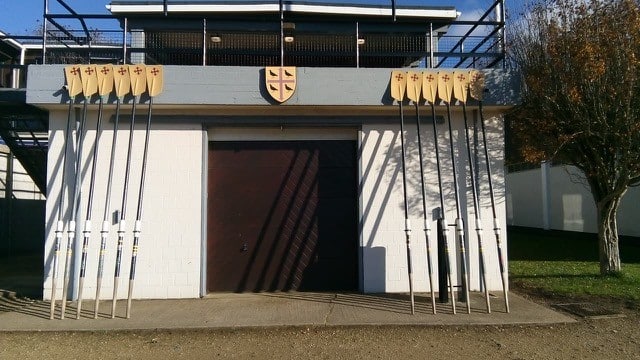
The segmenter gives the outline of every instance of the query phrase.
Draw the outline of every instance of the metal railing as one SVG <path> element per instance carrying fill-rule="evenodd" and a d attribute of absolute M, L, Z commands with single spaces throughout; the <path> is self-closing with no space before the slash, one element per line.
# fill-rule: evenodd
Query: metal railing
<path fill-rule="evenodd" d="M 184 30 L 135 32 L 128 27 L 129 19 L 110 15 L 84 15 L 76 13 L 61 0 L 56 0 L 69 11 L 65 14 L 46 14 L 41 39 L 42 45 L 39 49 L 29 48 L 29 63 L 128 63 L 139 62 L 181 65 L 278 65 L 280 61 L 280 37 L 278 32 L 220 32 L 215 22 L 206 18 L 179 18 Z M 285 64 L 299 66 L 372 67 L 393 67 L 414 66 L 468 68 L 481 68 L 503 66 L 505 57 L 504 20 L 504 0 L 495 0 L 478 21 L 454 21 L 446 24 L 451 30 L 465 25 L 469 29 L 460 35 L 441 34 L 432 30 L 442 26 L 442 22 L 425 25 L 425 31 L 421 33 L 384 32 L 360 31 L 357 23 L 353 22 L 353 32 L 336 34 L 318 33 L 295 33 L 295 41 L 283 43 Z M 96 30 L 91 21 L 117 20 L 122 27 L 118 30 Z M 63 21 L 76 21 L 78 30 L 62 24 Z M 225 41 L 213 41 L 214 37 L 223 37 Z"/>

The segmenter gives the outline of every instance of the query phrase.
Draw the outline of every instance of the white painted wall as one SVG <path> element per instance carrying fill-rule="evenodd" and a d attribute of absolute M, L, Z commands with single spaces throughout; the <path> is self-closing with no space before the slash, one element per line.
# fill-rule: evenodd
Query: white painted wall
<path fill-rule="evenodd" d="M 361 239 L 363 270 L 363 282 L 362 287 L 365 292 L 408 292 L 408 283 L 404 217 L 399 124 L 374 125 L 363 125 L 360 136 L 361 150 L 361 210 L 362 222 Z M 423 216 L 421 198 L 416 126 L 414 116 L 406 115 L 405 119 L 408 195 L 411 226 L 411 239 L 414 285 L 416 291 L 429 291 Z M 479 290 L 480 286 L 477 237 L 475 231 L 472 196 L 468 170 L 462 113 L 456 107 L 453 112 L 454 122 L 454 140 L 459 181 L 463 214 L 465 218 L 470 270 L 470 290 Z M 484 156 L 479 158 L 481 204 L 483 225 L 483 243 L 490 290 L 502 290 L 501 285 L 493 223 Z M 439 193 L 433 135 L 431 124 L 423 124 L 421 128 L 424 153 L 425 179 L 427 186 L 427 206 L 431 228 L 430 234 L 434 257 L 434 273 L 437 285 L 436 210 L 439 206 Z M 497 210 L 500 221 L 504 226 L 505 210 L 503 159 L 503 122 L 499 114 L 485 111 L 493 182 L 496 193 Z M 454 223 L 456 215 L 453 187 L 452 166 L 449 148 L 449 136 L 446 124 L 438 124 L 438 138 L 445 196 L 446 218 L 450 224 Z M 450 249 L 454 248 L 453 231 L 450 231 Z M 506 233 L 503 227 L 502 234 L 506 240 Z M 453 279 L 460 279 L 458 273 Z M 478 150 L 482 155 L 482 146 Z M 469 111 L 471 122 L 473 117 Z"/>
<path fill-rule="evenodd" d="M 543 224 L 542 181 L 548 181 L 549 185 L 547 195 L 549 199 L 549 228 L 556 230 L 576 231 L 592 233 L 597 232 L 595 203 L 583 175 L 577 168 L 570 166 L 556 166 L 550 168 L 548 174 L 548 180 L 545 179 L 540 169 L 529 170 L 507 174 L 507 199 L 511 198 L 508 222 L 511 225 L 544 228 Z M 620 235 L 633 236 L 640 236 L 640 225 L 637 218 L 640 198 L 640 188 L 636 187 L 628 190 L 621 203 L 618 215 L 618 229 Z"/>
<path fill-rule="evenodd" d="M 201 218 L 202 174 L 203 138 L 200 124 L 152 124 L 142 220 L 142 233 L 139 248 L 134 298 L 191 298 L 200 296 L 201 242 Z M 62 171 L 61 159 L 67 115 L 66 111 L 50 111 L 50 124 L 48 162 L 48 185 L 46 229 L 44 299 L 50 299 L 56 223 Z M 106 188 L 113 124 L 105 123 L 100 141 L 93 214 L 92 235 L 88 250 L 88 264 L 83 298 L 94 299 L 100 238 L 100 231 L 105 203 Z M 131 179 L 127 204 L 127 229 L 122 260 L 121 276 L 118 297 L 126 298 L 131 255 L 133 225 L 136 217 L 140 173 L 144 140 L 144 122 L 136 123 L 133 151 Z M 129 123 L 120 124 L 111 203 L 111 212 L 120 211 L 121 207 L 129 129 Z M 85 142 L 82 165 L 82 200 L 78 211 L 79 215 L 78 230 L 83 226 L 89 187 L 91 147 L 95 142 L 97 111 L 89 111 L 88 133 Z M 111 298 L 113 289 L 113 278 L 118 225 L 112 221 L 107 248 L 101 298 Z M 82 237 L 78 231 L 73 264 L 74 285 L 70 292 L 76 298 Z M 60 298 L 67 238 L 65 233 L 61 246 L 57 298 Z M 65 214 L 69 214 L 70 186 L 73 181 L 72 171 L 67 171 L 66 185 Z M 115 114 L 112 106 L 104 112 L 105 120 Z M 138 109 L 140 114 L 146 115 L 146 106 Z M 130 115 L 123 115 L 122 119 L 129 121 Z"/>
<path fill-rule="evenodd" d="M 205 145 L 200 125 L 154 124 L 152 131 L 144 203 L 143 230 L 140 246 L 134 298 L 186 298 L 199 296 L 201 280 L 202 213 L 201 196 L 206 193 L 202 183 L 202 158 Z M 360 133 L 361 205 L 362 289 L 366 292 L 403 292 L 408 291 L 400 153 L 399 126 L 395 124 L 363 125 Z M 412 116 L 407 116 L 406 123 L 409 195 L 415 287 L 416 291 L 428 291 L 425 242 L 424 238 L 415 122 Z M 57 213 L 61 166 L 60 158 L 63 144 L 62 132 L 66 123 L 67 111 L 50 111 L 50 144 L 48 173 L 49 191 L 47 203 L 44 298 L 50 300 L 55 223 Z M 100 227 L 103 214 L 112 125 L 108 122 L 100 143 L 93 216 L 93 224 L 84 294 L 85 300 L 94 298 Z M 127 210 L 127 226 L 118 298 L 125 298 L 131 252 L 132 228 L 135 217 L 144 135 L 144 123 L 136 125 L 133 164 Z M 481 155 L 479 164 L 484 242 L 490 290 L 500 290 L 501 286 L 484 160 Z M 486 112 L 486 117 L 499 218 L 504 224 L 505 210 L 502 135 L 502 120 L 497 113 Z M 468 228 L 474 217 L 470 183 L 466 178 L 468 170 L 461 112 L 454 111 L 454 137 L 460 182 L 466 189 L 461 194 Z M 434 213 L 439 206 L 437 177 L 431 124 L 422 124 L 429 213 Z M 456 216 L 452 189 L 453 185 L 446 124 L 438 124 L 439 145 L 443 171 L 448 221 L 452 224 Z M 128 135 L 128 124 L 120 124 L 112 203 L 112 212 L 120 209 Z M 79 231 L 83 223 L 89 184 L 90 166 L 87 162 L 95 136 L 96 111 L 89 112 L 90 125 L 84 148 L 82 200 L 79 210 Z M 101 297 L 107 299 L 111 297 L 118 225 L 111 222 Z M 467 232 L 471 289 L 479 290 L 478 246 L 475 232 Z M 209 140 L 238 137 L 238 128 L 209 130 Z M 71 293 L 75 298 L 79 268 L 81 235 L 76 240 L 74 262 L 75 285 Z M 433 253 L 437 253 L 435 236 L 436 218 L 433 214 L 430 218 Z M 61 293 L 63 267 L 62 260 L 59 266 L 58 299 Z M 65 253 L 66 233 L 61 246 L 61 261 Z M 105 113 L 106 120 L 114 113 L 110 107 Z M 437 267 L 434 260 L 434 274 L 437 284 Z M 69 171 L 67 189 L 73 180 Z M 67 195 L 65 209 L 70 204 Z M 334 132 L 326 135 L 334 138 Z"/>

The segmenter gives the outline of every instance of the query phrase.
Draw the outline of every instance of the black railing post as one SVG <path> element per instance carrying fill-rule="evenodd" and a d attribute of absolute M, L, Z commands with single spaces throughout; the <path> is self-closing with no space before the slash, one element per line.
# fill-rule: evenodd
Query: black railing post
<path fill-rule="evenodd" d="M 45 0 L 44 3 L 43 15 L 42 34 L 42 63 L 46 65 L 46 59 L 47 37 L 47 26 L 48 4 L 48 0 Z"/>

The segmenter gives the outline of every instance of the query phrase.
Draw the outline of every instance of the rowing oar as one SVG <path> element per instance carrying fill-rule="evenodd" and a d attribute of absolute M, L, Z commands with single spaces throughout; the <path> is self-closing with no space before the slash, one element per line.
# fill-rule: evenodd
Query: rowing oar
<path fill-rule="evenodd" d="M 506 311 L 508 314 L 510 311 L 508 297 L 508 286 L 506 269 L 504 264 L 501 241 L 501 232 L 500 223 L 497 214 L 491 174 L 490 161 L 487 145 L 485 125 L 483 111 L 483 99 L 485 87 L 485 80 L 483 72 L 473 70 L 469 72 L 470 84 L 470 96 L 478 101 L 484 151 L 491 203 L 494 222 L 494 231 L 496 239 L 497 252 L 504 296 Z"/>
<path fill-rule="evenodd" d="M 408 212 L 408 207 L 407 190 L 405 164 L 404 126 L 403 103 L 407 82 L 405 73 L 401 71 L 392 71 L 390 84 L 392 98 L 398 101 L 399 106 L 400 122 L 401 154 L 401 161 L 403 181 L 403 195 L 404 203 L 405 225 L 406 243 L 409 286 L 411 309 L 411 313 L 415 315 L 415 308 L 413 287 L 412 263 L 411 259 L 410 236 L 411 230 Z"/>
<path fill-rule="evenodd" d="M 476 177 L 474 162 L 472 156 L 471 145 L 466 105 L 469 85 L 468 71 L 454 71 L 454 97 L 462 104 L 465 132 L 467 154 L 472 191 L 473 203 L 475 218 L 475 228 L 477 236 L 480 267 L 481 278 L 484 289 L 487 313 L 491 313 L 491 308 L 487 280 L 486 265 L 483 248 L 483 232 L 481 214 L 481 210 L 479 205 L 478 184 Z"/>
<path fill-rule="evenodd" d="M 133 287 L 134 287 L 135 275 L 139 242 L 142 230 L 142 221 L 143 199 L 148 153 L 148 149 L 150 134 L 153 98 L 162 92 L 163 84 L 163 69 L 161 65 L 146 66 L 146 79 L 148 90 L 148 94 L 150 98 L 149 103 L 148 113 L 145 136 L 145 141 L 143 153 L 143 158 L 138 196 L 137 213 L 136 221 L 134 226 L 132 254 L 130 272 L 126 314 L 126 319 L 130 318 Z"/>
<path fill-rule="evenodd" d="M 91 96 L 97 92 L 97 79 L 95 73 L 95 65 L 80 65 L 80 73 L 82 84 L 82 90 L 84 98 L 82 116 L 76 135 L 76 150 L 75 177 L 73 185 L 73 195 L 69 225 L 67 231 L 68 238 L 67 241 L 67 246 L 63 285 L 63 290 L 60 319 L 64 319 L 65 315 L 66 303 L 67 296 L 70 279 L 71 261 L 75 239 L 76 216 L 80 201 L 80 190 L 82 183 L 82 169 L 81 165 L 85 134 L 86 134 L 85 128 L 87 117 L 87 108 Z"/>
<path fill-rule="evenodd" d="M 107 183 L 107 187 L 105 199 L 105 205 L 101 233 L 101 240 L 98 265 L 97 274 L 96 291 L 94 311 L 94 318 L 98 319 L 100 295 L 104 266 L 104 259 L 106 251 L 106 245 L 108 238 L 110 227 L 109 217 L 110 213 L 111 194 L 113 179 L 113 173 L 115 157 L 115 153 L 117 146 L 117 136 L 120 113 L 120 107 L 125 95 L 129 93 L 130 89 L 130 80 L 127 66 L 122 65 L 112 66 L 111 78 L 115 85 L 116 101 L 116 112 L 113 130 L 109 169 Z"/>
<path fill-rule="evenodd" d="M 438 97 L 445 102 L 447 110 L 450 148 L 454 185 L 454 192 L 456 207 L 456 211 L 457 217 L 455 223 L 456 233 L 459 243 L 461 259 L 461 271 L 462 289 L 464 293 L 467 306 L 467 312 L 471 313 L 468 283 L 468 276 L 466 262 L 466 254 L 464 236 L 464 226 L 462 216 L 461 207 L 458 188 L 457 173 L 453 140 L 453 134 L 451 114 L 451 105 L 453 89 L 453 73 L 450 71 L 438 71 Z"/>
<path fill-rule="evenodd" d="M 119 281 L 123 246 L 126 227 L 126 210 L 129 180 L 131 164 L 132 149 L 134 134 L 136 104 L 140 95 L 146 90 L 146 77 L 144 65 L 129 65 L 128 68 L 133 99 L 132 111 L 129 138 L 125 174 L 121 213 L 118 231 L 118 237 L 115 269 L 114 276 L 113 293 L 112 310 L 111 317 L 115 318 L 115 313 L 117 301 L 117 293 Z"/>
<path fill-rule="evenodd" d="M 419 154 L 422 203 L 423 211 L 423 217 L 425 240 L 426 244 L 428 273 L 433 314 L 436 314 L 436 305 L 433 276 L 432 265 L 430 234 L 430 222 L 427 217 L 428 212 L 426 204 L 426 190 L 424 177 L 423 156 L 423 152 L 421 140 L 420 118 L 419 109 L 419 103 L 421 98 L 422 82 L 422 77 L 420 72 L 410 71 L 407 74 L 407 97 L 415 103 L 417 135 Z"/>
<path fill-rule="evenodd" d="M 71 141 L 71 116 L 76 96 L 82 92 L 82 82 L 80 76 L 80 69 L 78 65 L 65 67 L 64 71 L 67 85 L 66 86 L 70 100 L 69 104 L 66 131 L 66 138 L 64 141 L 64 149 L 61 158 L 62 164 L 61 183 L 58 204 L 58 215 L 57 224 L 55 232 L 55 242 L 53 266 L 52 277 L 52 288 L 50 308 L 50 319 L 54 319 L 55 305 L 55 300 L 57 284 L 58 268 L 60 249 L 64 228 L 63 218 L 64 206 L 64 198 L 67 154 L 69 145 Z M 64 303 L 64 299 L 61 301 Z"/>
<path fill-rule="evenodd" d="M 84 284 L 85 277 L 89 242 L 91 237 L 91 230 L 92 208 L 95 184 L 96 167 L 97 163 L 100 135 L 101 136 L 103 109 L 104 102 L 108 100 L 108 97 L 113 88 L 113 74 L 111 65 L 102 65 L 95 68 L 95 73 L 97 84 L 98 93 L 100 97 L 97 123 L 96 128 L 96 138 L 92 155 L 92 164 L 86 214 L 83 235 L 83 241 L 81 261 L 77 306 L 76 319 L 80 319 L 82 305 Z"/>
<path fill-rule="evenodd" d="M 441 168 L 437 132 L 435 108 L 435 104 L 437 96 L 437 72 L 433 71 L 424 71 L 422 74 L 422 94 L 431 107 L 431 112 L 434 138 L 434 142 L 437 170 L 439 190 L 440 210 L 439 219 L 443 242 L 445 255 L 444 259 L 446 272 L 451 298 L 452 312 L 456 315 L 456 310 L 455 291 L 451 276 L 451 271 L 449 255 L 449 244 L 448 235 L 449 231 L 447 222 L 445 218 L 444 192 L 441 173 Z"/>

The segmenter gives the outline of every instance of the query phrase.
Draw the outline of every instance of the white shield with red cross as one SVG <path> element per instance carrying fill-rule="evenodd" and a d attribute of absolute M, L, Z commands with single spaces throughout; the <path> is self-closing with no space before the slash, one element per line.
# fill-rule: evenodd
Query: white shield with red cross
<path fill-rule="evenodd" d="M 278 102 L 282 103 L 288 100 L 292 96 L 295 91 L 296 85 L 296 67 L 266 67 L 265 72 L 265 84 L 269 94 Z"/>

